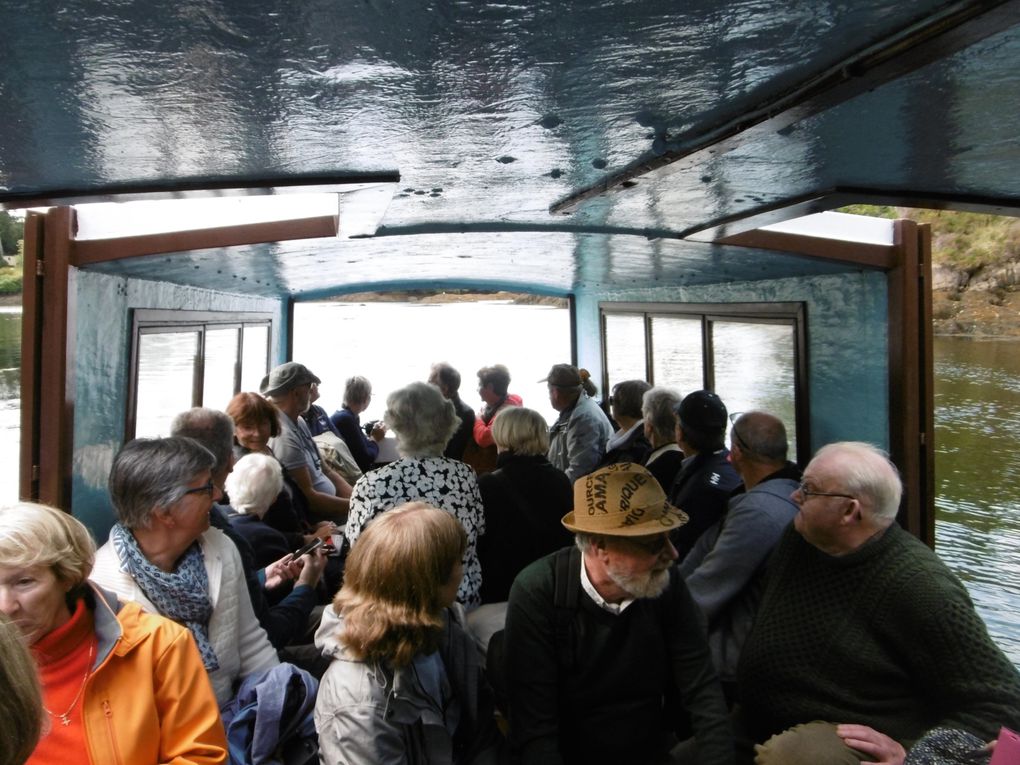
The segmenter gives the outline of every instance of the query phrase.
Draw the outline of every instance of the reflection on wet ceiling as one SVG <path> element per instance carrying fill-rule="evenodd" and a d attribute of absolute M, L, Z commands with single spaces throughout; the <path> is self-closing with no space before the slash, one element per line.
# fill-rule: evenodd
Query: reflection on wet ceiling
<path fill-rule="evenodd" d="M 683 240 L 684 236 L 716 224 L 845 187 L 914 201 L 959 199 L 1012 212 L 1020 199 L 1020 66 L 1019 3 L 733 0 L 490 3 L 472 2 L 197 0 L 161 3 L 73 0 L 58 7 L 42 0 L 0 0 L 0 115 L 0 201 L 190 187 L 400 175 L 376 232 L 367 238 L 313 240 L 152 256 L 96 265 L 96 270 L 244 292 L 311 297 L 376 285 L 451 284 L 516 287 L 554 293 L 654 282 L 681 285 L 833 272 L 835 266 L 802 258 Z"/>

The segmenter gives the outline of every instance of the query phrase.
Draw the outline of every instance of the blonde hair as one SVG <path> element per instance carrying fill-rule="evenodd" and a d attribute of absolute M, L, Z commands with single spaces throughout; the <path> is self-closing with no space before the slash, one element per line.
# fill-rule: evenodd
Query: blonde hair
<path fill-rule="evenodd" d="M 526 407 L 507 407 L 500 411 L 494 419 L 491 429 L 493 439 L 499 448 L 519 455 L 545 455 L 549 447 L 548 424 L 540 413 Z"/>
<path fill-rule="evenodd" d="M 387 511 L 370 522 L 354 544 L 346 562 L 344 582 L 333 603 L 334 612 L 344 617 L 339 639 L 356 658 L 363 661 L 384 661 L 395 667 L 407 666 L 417 654 L 436 651 L 443 626 L 440 588 L 447 583 L 466 548 L 466 534 L 458 521 L 446 512 L 416 501 Z"/>
<path fill-rule="evenodd" d="M 68 513 L 40 504 L 24 502 L 0 507 L 0 565 L 16 567 L 44 566 L 50 568 L 61 582 L 73 589 L 85 582 L 91 572 L 95 558 L 96 546 L 86 527 Z"/>
<path fill-rule="evenodd" d="M 41 694 L 35 666 L 17 627 L 0 613 L 0 739 L 3 743 L 4 753 L 2 759 L 3 765 L 20 765 L 26 761 L 37 745 L 44 721 Z"/>

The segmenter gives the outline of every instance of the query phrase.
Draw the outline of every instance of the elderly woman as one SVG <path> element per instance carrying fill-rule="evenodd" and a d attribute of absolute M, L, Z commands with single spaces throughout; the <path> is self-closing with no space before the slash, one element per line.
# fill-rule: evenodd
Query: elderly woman
<path fill-rule="evenodd" d="M 259 394 L 250 392 L 240 392 L 231 399 L 225 410 L 234 422 L 235 458 L 239 460 L 248 453 L 264 454 L 276 459 L 269 445 L 269 439 L 280 435 L 279 413 L 276 407 Z M 284 469 L 283 473 L 284 485 L 264 516 L 265 523 L 286 535 L 292 548 L 300 547 L 302 535 L 311 533 L 315 527 L 309 521 L 309 510 L 305 496 Z"/>
<path fill-rule="evenodd" d="M 332 423 L 347 445 L 359 468 L 363 471 L 368 471 L 374 464 L 379 452 L 379 444 L 386 435 L 386 426 L 382 423 L 376 423 L 373 427 L 369 438 L 362 428 L 359 415 L 368 408 L 372 398 L 372 387 L 366 377 L 354 376 L 346 380 L 342 407 L 331 416 Z"/>
<path fill-rule="evenodd" d="M 476 551 L 478 537 L 485 532 L 484 514 L 475 473 L 465 463 L 442 456 L 447 442 L 459 425 L 459 419 L 452 403 L 435 387 L 423 382 L 415 382 L 390 394 L 384 416 L 386 424 L 395 434 L 401 459 L 364 475 L 353 488 L 345 534 L 350 544 L 354 545 L 366 523 L 375 516 L 403 503 L 416 500 L 424 501 L 453 515 L 462 525 L 467 535 L 467 543 L 464 555 L 464 577 L 458 592 L 458 601 L 471 608 L 480 603 L 481 570 Z"/>
<path fill-rule="evenodd" d="M 315 642 L 332 661 L 320 685 L 314 713 L 322 763 L 370 763 L 380 765 L 479 763 L 478 755 L 493 739 L 493 708 L 476 647 L 450 613 L 462 575 L 462 559 L 467 541 L 463 528 L 447 513 L 418 502 L 391 510 L 369 523 L 348 558 L 345 580 L 331 607 L 326 609 Z"/>
<path fill-rule="evenodd" d="M 674 479 L 685 456 L 676 442 L 676 420 L 675 407 L 680 403 L 681 397 L 677 391 L 662 387 L 654 387 L 644 392 L 642 399 L 641 412 L 645 434 L 653 448 L 644 463 L 668 496 Z"/>
<path fill-rule="evenodd" d="M 137 601 L 146 612 L 159 613 L 187 627 L 194 638 L 221 708 L 232 699 L 235 683 L 250 674 L 279 664 L 277 655 L 253 612 L 238 551 L 232 541 L 209 524 L 210 509 L 220 493 L 211 479 L 212 454 L 192 438 L 137 439 L 125 445 L 115 457 L 109 480 L 110 493 L 118 521 L 111 531 L 109 541 L 98 551 L 92 580 L 114 591 L 121 599 Z"/>
<path fill-rule="evenodd" d="M 96 549 L 85 527 L 67 513 L 40 505 L 24 503 L 0 508 L 0 609 L 16 626 L 29 646 L 38 668 L 44 707 L 50 722 L 28 763 L 82 762 L 101 763 L 221 763 L 227 760 L 225 737 L 214 694 L 189 631 L 167 619 L 146 613 L 137 605 L 87 583 Z"/>
<path fill-rule="evenodd" d="M 548 461 L 548 424 L 538 412 L 521 406 L 503 410 L 493 421 L 492 434 L 498 450 L 497 470 L 478 478 L 485 514 L 486 533 L 478 545 L 482 574 L 481 601 L 485 603 L 506 601 L 514 578 L 527 565 L 545 555 L 572 543 L 572 537 L 559 520 L 573 509 L 572 487 L 565 474 Z"/>

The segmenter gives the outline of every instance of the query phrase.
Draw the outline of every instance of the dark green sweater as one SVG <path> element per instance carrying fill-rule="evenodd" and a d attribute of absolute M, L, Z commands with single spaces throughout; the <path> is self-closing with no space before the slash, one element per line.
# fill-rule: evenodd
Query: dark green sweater
<path fill-rule="evenodd" d="M 733 763 L 733 742 L 727 713 L 697 610 L 674 567 L 668 590 L 657 600 L 637 600 L 617 616 L 600 608 L 581 590 L 567 628 L 560 627 L 560 634 L 569 636 L 566 652 L 557 638 L 557 618 L 554 603 L 555 553 L 530 565 L 517 577 L 510 594 L 505 636 L 510 705 L 511 737 L 525 764 L 605 763 L 638 765 L 661 753 L 665 738 L 683 718 L 665 699 L 678 699 L 689 710 L 703 765 Z M 568 576 L 579 584 L 581 554 L 572 548 Z"/>
<path fill-rule="evenodd" d="M 1020 675 L 990 638 L 964 587 L 932 551 L 895 524 L 881 536 L 846 556 L 832 557 L 812 546 L 791 526 L 784 535 L 770 563 L 765 593 L 753 628 L 743 648 L 738 671 L 739 689 L 749 731 L 758 741 L 794 725 L 815 720 L 868 725 L 908 746 L 933 726 L 961 728 L 990 741 L 1002 725 L 1020 726 Z"/>

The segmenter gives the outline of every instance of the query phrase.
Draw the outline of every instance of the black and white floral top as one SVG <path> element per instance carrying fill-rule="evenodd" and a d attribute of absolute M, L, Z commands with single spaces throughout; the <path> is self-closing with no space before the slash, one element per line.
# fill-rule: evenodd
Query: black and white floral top
<path fill-rule="evenodd" d="M 345 532 L 348 542 L 353 546 L 367 522 L 377 515 L 407 502 L 422 501 L 448 512 L 460 522 L 466 532 L 467 544 L 463 562 L 464 576 L 458 591 L 458 600 L 467 607 L 480 605 L 481 569 L 476 549 L 478 539 L 485 531 L 484 511 L 476 476 L 473 470 L 465 463 L 446 457 L 404 458 L 367 473 L 355 483 L 350 500 L 350 510 Z"/>

